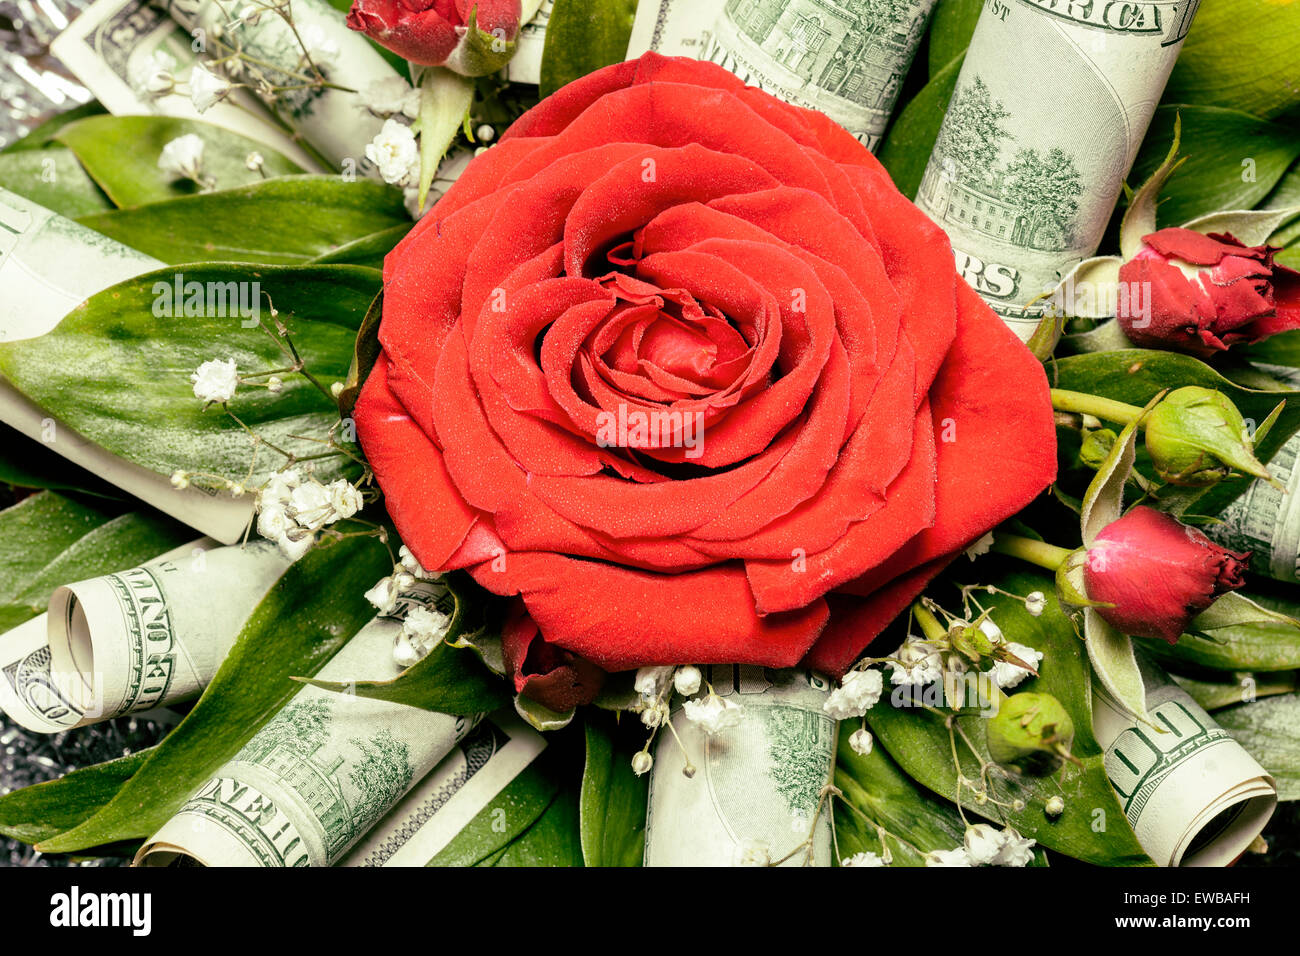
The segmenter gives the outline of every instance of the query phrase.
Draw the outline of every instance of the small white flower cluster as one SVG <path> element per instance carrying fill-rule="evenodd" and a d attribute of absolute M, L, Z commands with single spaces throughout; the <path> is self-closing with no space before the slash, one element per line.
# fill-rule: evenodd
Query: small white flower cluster
<path fill-rule="evenodd" d="M 887 865 L 883 858 L 874 852 L 868 851 L 863 851 L 841 860 L 840 867 L 883 867 Z"/>
<path fill-rule="evenodd" d="M 451 619 L 433 607 L 412 607 L 404 616 L 401 630 L 395 639 L 393 651 L 394 661 L 403 668 L 411 666 L 428 655 L 446 633 Z M 380 579 L 364 596 L 383 615 L 390 615 L 396 610 L 399 598 L 413 589 L 419 581 L 435 581 L 442 577 L 440 573 L 427 571 L 404 544 L 399 551 L 399 560 L 391 574 Z"/>
<path fill-rule="evenodd" d="M 393 75 L 372 82 L 360 91 L 360 100 L 363 107 L 379 117 L 389 117 L 399 114 L 413 120 L 417 118 L 419 111 L 420 91 L 400 76 Z"/>
<path fill-rule="evenodd" d="M 190 377 L 195 397 L 205 403 L 223 403 L 229 401 L 234 395 L 239 382 L 236 362 L 233 358 L 224 360 L 212 359 L 201 363 Z M 179 141 L 173 141 L 168 147 Z"/>
<path fill-rule="evenodd" d="M 385 182 L 404 188 L 412 187 L 418 182 L 420 170 L 420 151 L 415 134 L 410 126 L 390 117 L 384 123 L 380 131 L 364 149 L 365 157 L 374 164 Z"/>
<path fill-rule="evenodd" d="M 965 833 L 963 845 L 954 849 L 932 851 L 925 856 L 925 866 L 930 867 L 963 867 L 984 866 L 1022 867 L 1032 863 L 1035 840 L 1023 837 L 1018 831 L 1010 827 L 1000 830 L 989 824 L 982 823 L 969 826 Z"/>
<path fill-rule="evenodd" d="M 991 675 L 998 687 L 1003 689 L 1014 688 L 1031 675 L 1031 671 L 1010 662 L 999 661 L 994 664 Z M 1033 666 L 1036 670 L 1039 663 L 1044 659 L 1044 654 L 1031 647 L 1015 642 L 1007 642 L 1006 648 L 1019 659 Z"/>
<path fill-rule="evenodd" d="M 703 676 L 699 668 L 693 665 L 672 666 L 672 665 L 639 668 L 634 679 L 634 689 L 639 699 L 631 709 L 639 713 L 642 723 L 653 731 L 667 724 L 670 718 L 670 699 L 673 691 L 685 698 L 682 709 L 683 716 L 709 736 L 713 736 L 739 724 L 743 714 L 742 705 L 720 696 L 710 686 L 703 696 L 695 697 L 704 685 Z M 633 768 L 638 776 L 648 772 L 654 762 L 647 748 L 633 757 Z M 688 762 L 688 776 L 694 773 Z"/>
<path fill-rule="evenodd" d="M 200 64 L 193 66 L 188 82 L 191 103 L 199 113 L 203 113 L 228 95 L 232 88 L 228 80 L 210 71 Z"/>
<path fill-rule="evenodd" d="M 297 468 L 291 468 L 273 475 L 257 493 L 256 509 L 258 513 L 257 530 L 264 537 L 276 542 L 283 554 L 292 560 L 302 556 L 314 543 L 316 532 L 327 525 L 356 514 L 364 505 L 364 499 L 360 491 L 344 479 L 337 479 L 327 485 L 310 476 L 303 476 Z"/>
<path fill-rule="evenodd" d="M 890 670 L 891 683 L 897 686 L 923 687 L 942 679 L 945 668 L 962 674 L 967 670 L 967 662 L 926 639 L 913 636 L 906 639 L 886 665 Z M 988 619 L 980 627 L 994 644 L 1002 644 L 1013 655 L 1036 668 L 1045 656 L 1032 647 L 1015 642 L 1006 641 L 1000 629 Z M 1014 688 L 1031 675 L 1031 671 L 1009 662 L 997 661 L 989 673 L 991 678 L 1000 689 Z"/>
<path fill-rule="evenodd" d="M 839 687 L 834 690 L 823 706 L 824 711 L 835 720 L 844 720 L 864 716 L 880 699 L 883 689 L 883 674 L 877 669 L 855 669 L 845 674 Z"/>

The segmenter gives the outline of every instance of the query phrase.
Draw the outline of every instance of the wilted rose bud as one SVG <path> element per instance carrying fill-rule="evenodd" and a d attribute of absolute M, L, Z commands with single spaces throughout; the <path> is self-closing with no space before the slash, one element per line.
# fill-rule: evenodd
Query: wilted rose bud
<path fill-rule="evenodd" d="M 485 75 L 499 70 L 514 52 L 514 41 L 519 31 L 521 15 L 521 0 L 354 0 L 346 22 L 351 29 L 365 33 L 378 43 L 414 63 L 429 66 L 444 66 L 467 76 Z"/>
<path fill-rule="evenodd" d="M 1252 343 L 1289 329 L 1300 328 L 1300 273 L 1272 263 L 1275 249 L 1268 246 L 1247 247 L 1227 233 L 1206 235 L 1184 228 L 1166 228 L 1143 237 L 1142 249 L 1120 268 L 1119 280 L 1132 293 L 1122 299 L 1118 319 L 1129 339 L 1139 346 L 1179 350 L 1207 357 L 1238 342 Z"/>
<path fill-rule="evenodd" d="M 1222 392 L 1197 386 L 1188 386 L 1173 390 L 1151 410 L 1146 420 L 1146 446 L 1158 475 L 1164 480 L 1177 485 L 1197 487 L 1216 483 L 1235 471 L 1267 479 L 1270 475 L 1253 454 L 1253 443 L 1242 416 L 1234 404 Z"/>
<path fill-rule="evenodd" d="M 997 714 L 987 721 L 986 732 L 990 756 L 1000 765 L 1019 769 L 1032 775 L 1040 776 L 1054 771 L 1069 757 L 1075 731 L 1071 717 L 1057 698 L 1047 693 L 1021 692 L 1002 701 Z"/>
<path fill-rule="evenodd" d="M 1148 506 L 1138 506 L 1104 528 L 1088 550 L 1082 571 L 1088 599 L 1105 604 L 1093 608 L 1107 622 L 1127 635 L 1159 638 L 1175 644 L 1193 618 L 1225 592 L 1242 586 L 1249 553 L 1234 553 L 1218 546 L 1203 534 Z"/>

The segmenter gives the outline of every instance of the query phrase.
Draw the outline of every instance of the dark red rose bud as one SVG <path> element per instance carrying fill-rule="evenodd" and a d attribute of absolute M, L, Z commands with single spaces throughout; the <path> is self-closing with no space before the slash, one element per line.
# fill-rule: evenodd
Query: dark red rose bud
<path fill-rule="evenodd" d="M 483 75 L 500 69 L 512 54 L 521 19 L 521 0 L 355 0 L 346 20 L 351 29 L 365 33 L 380 44 L 412 62 L 428 66 L 445 66 L 467 76 Z"/>
<path fill-rule="evenodd" d="M 502 645 L 504 660 L 517 692 L 558 713 L 563 713 L 592 701 L 601 690 L 606 674 L 600 667 L 541 638 L 537 625 L 529 615 L 521 600 L 515 599 L 511 603 L 502 631 Z"/>
<path fill-rule="evenodd" d="M 1273 263 L 1274 248 L 1267 246 L 1247 247 L 1227 233 L 1206 235 L 1184 228 L 1167 228 L 1145 236 L 1141 250 L 1120 268 L 1119 278 L 1128 293 L 1120 297 L 1119 320 L 1127 336 L 1138 346 L 1171 349 L 1207 356 L 1239 342 L 1254 343 L 1279 332 L 1300 327 L 1300 273 Z"/>
<path fill-rule="evenodd" d="M 1084 563 L 1084 581 L 1088 599 L 1114 606 L 1094 608 L 1107 622 L 1125 634 L 1142 637 L 1158 637 L 1175 644 L 1196 615 L 1207 608 L 1219 595 L 1242 586 L 1249 553 L 1235 553 L 1219 547 L 1203 534 L 1152 508 L 1139 505 L 1098 533 Z"/>

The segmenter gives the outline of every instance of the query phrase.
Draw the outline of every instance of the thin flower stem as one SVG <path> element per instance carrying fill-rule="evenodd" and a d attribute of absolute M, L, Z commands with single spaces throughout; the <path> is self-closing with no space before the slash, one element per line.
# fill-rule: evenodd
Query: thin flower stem
<path fill-rule="evenodd" d="M 1017 558 L 1054 572 L 1060 568 L 1072 552 L 1068 549 L 1031 538 L 999 531 L 995 535 L 991 551 Z"/>
<path fill-rule="evenodd" d="M 943 640 L 947 635 L 947 629 L 939 621 L 933 613 L 919 602 L 912 605 L 912 612 L 926 639 L 933 642 Z"/>
<path fill-rule="evenodd" d="M 1139 420 L 1143 412 L 1142 408 L 1091 394 L 1060 389 L 1050 389 L 1052 407 L 1058 411 L 1092 415 L 1100 419 L 1126 425 L 1131 424 Z"/>

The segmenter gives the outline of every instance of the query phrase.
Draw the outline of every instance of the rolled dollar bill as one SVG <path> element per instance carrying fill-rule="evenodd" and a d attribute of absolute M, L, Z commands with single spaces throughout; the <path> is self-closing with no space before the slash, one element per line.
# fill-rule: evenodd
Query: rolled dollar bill
<path fill-rule="evenodd" d="M 246 620 L 290 563 L 270 541 L 258 540 L 245 545 L 211 549 L 195 544 L 191 554 L 168 556 L 139 567 L 59 587 L 51 596 L 48 617 L 50 670 L 82 715 L 77 726 L 196 697 L 211 681 L 239 634 Z"/>
<path fill-rule="evenodd" d="M 51 52 L 83 83 L 110 112 L 120 115 L 156 114 L 188 119 L 199 119 L 262 142 L 294 160 L 309 172 L 323 172 L 326 168 L 279 127 L 260 101 L 245 90 L 235 90 L 201 113 L 184 93 L 150 94 L 147 85 L 159 71 L 167 71 L 183 89 L 200 57 L 193 49 L 193 37 L 174 20 L 147 0 L 96 0 L 51 44 Z"/>
<path fill-rule="evenodd" d="M 1281 581 L 1300 582 L 1300 465 L 1300 434 L 1284 443 L 1268 463 L 1268 471 L 1286 488 L 1285 492 L 1264 480 L 1255 480 L 1217 515 L 1219 520 L 1203 526 L 1205 533 L 1222 546 L 1234 550 L 1251 552 L 1251 566 L 1256 572 Z"/>
<path fill-rule="evenodd" d="M 872 150 L 879 144 L 936 0 L 697 0 L 642 0 L 637 9 L 628 55 L 630 59 L 648 51 L 712 60 L 751 84 L 787 102 L 824 112 Z"/>
<path fill-rule="evenodd" d="M 959 272 L 1022 339 L 1028 340 L 1046 306 L 1032 300 L 1054 289 L 1076 264 L 1095 253 L 1200 0 L 988 0 L 983 7 L 916 199 L 916 204 L 950 234 Z"/>
<path fill-rule="evenodd" d="M 137 853 L 135 865 L 272 866 L 327 866 L 335 863 L 474 728 L 477 717 L 454 716 L 306 686 L 226 764 L 216 771 Z M 358 632 L 322 669 L 319 676 L 326 680 L 389 679 L 401 672 L 392 657 L 393 643 L 402 626 L 396 618 L 377 617 Z M 432 586 L 421 590 L 422 600 L 450 610 L 446 591 Z"/>
<path fill-rule="evenodd" d="M 517 718 L 503 712 L 479 724 L 419 783 L 335 865 L 365 867 L 424 866 L 452 841 L 451 840 L 542 752 L 547 744 L 542 736 Z"/>
<path fill-rule="evenodd" d="M 163 263 L 82 226 L 16 194 L 0 188 L 0 285 L 7 291 L 0 298 L 0 343 L 37 337 L 56 327 L 65 315 L 86 298 L 114 284 L 161 267 Z M 252 514 L 252 499 L 237 499 L 193 486 L 179 491 L 164 477 L 108 452 L 63 423 L 17 390 L 0 374 L 0 421 L 182 522 L 227 544 L 240 538 Z"/>
<path fill-rule="evenodd" d="M 726 866 L 775 863 L 805 864 L 804 842 L 813 865 L 831 865 L 831 829 L 829 800 L 823 805 L 823 790 L 832 778 L 837 724 L 822 709 L 833 687 L 825 678 L 804 670 L 774 670 L 750 666 L 712 666 L 705 675 L 718 696 L 741 707 L 737 723 L 712 735 L 686 718 L 680 705 L 670 717 L 675 734 L 660 732 L 650 782 L 644 863 L 648 866 Z M 695 774 L 686 776 L 688 755 Z"/>
<path fill-rule="evenodd" d="M 274 87 L 303 87 L 265 94 L 262 100 L 337 169 L 369 171 L 374 167 L 363 155 L 364 148 L 382 128 L 384 120 L 367 111 L 361 93 L 369 84 L 399 76 L 363 35 L 347 28 L 342 14 L 324 0 L 286 0 L 294 22 L 293 29 L 278 15 L 267 10 L 253 22 L 231 23 L 237 11 L 217 0 L 154 0 L 188 31 L 203 31 L 210 53 L 218 40 L 259 61 L 241 64 L 237 80 L 244 83 L 256 70 Z M 305 85 L 303 77 L 314 63 L 338 89 Z"/>
<path fill-rule="evenodd" d="M 41 614 L 0 636 L 0 708 L 9 719 L 31 732 L 49 734 L 58 733 L 76 726 L 84 716 L 70 698 L 75 695 L 51 671 L 47 629 L 47 615 Z"/>
<path fill-rule="evenodd" d="M 555 0 L 542 0 L 539 4 L 532 0 L 537 9 L 535 15 L 522 26 L 516 39 L 516 50 L 506 67 L 506 78 L 512 82 L 539 84 L 541 63 L 545 43 L 546 31 Z M 531 5 L 526 1 L 523 5 L 525 14 Z"/>
<path fill-rule="evenodd" d="M 1142 657 L 1139 661 L 1146 689 L 1146 705 L 1152 724 L 1136 721 L 1094 683 L 1093 721 L 1096 738 L 1104 749 L 1107 774 L 1141 846 L 1159 866 L 1224 866 L 1235 860 L 1263 830 L 1277 805 L 1277 791 L 1271 776 L 1183 690 L 1159 668 Z"/>

